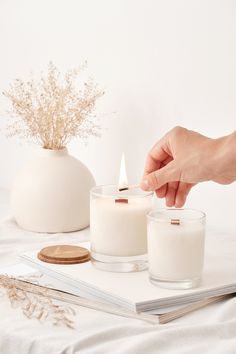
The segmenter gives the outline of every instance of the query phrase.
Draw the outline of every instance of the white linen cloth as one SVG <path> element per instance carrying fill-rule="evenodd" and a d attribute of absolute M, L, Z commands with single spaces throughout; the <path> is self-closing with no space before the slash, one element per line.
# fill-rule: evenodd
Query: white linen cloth
<path fill-rule="evenodd" d="M 186 354 L 211 354 L 236 354 L 236 298 L 215 304 L 195 312 L 166 325 L 151 325 L 142 321 L 124 318 L 79 307 L 75 307 L 77 313 L 75 326 L 74 330 L 63 327 L 56 327 L 48 323 L 40 323 L 36 320 L 29 320 L 22 314 L 21 309 L 12 309 L 6 296 L 2 295 L 0 299 L 0 354 L 70 354 L 74 353 L 83 354 Z M 39 234 L 27 232 L 18 228 L 12 219 L 4 219 L 0 224 L 0 266 L 8 265 L 18 262 L 18 255 L 29 250 L 38 249 L 47 245 L 59 243 L 77 243 L 88 239 L 88 231 L 63 234 Z M 222 247 L 229 247 L 229 242 L 236 246 L 236 235 L 227 235 L 221 236 Z M 0 215 L 6 215 L 7 207 L 7 197 L 4 203 L 4 195 L 1 194 Z M 216 232 L 209 237 L 218 237 Z"/>

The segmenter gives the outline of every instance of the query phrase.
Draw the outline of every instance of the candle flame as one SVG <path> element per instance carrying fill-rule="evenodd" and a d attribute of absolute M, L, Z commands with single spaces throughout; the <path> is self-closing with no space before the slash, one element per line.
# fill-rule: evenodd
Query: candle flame
<path fill-rule="evenodd" d="M 126 169 L 125 161 L 125 157 L 124 152 L 122 155 L 120 169 L 119 181 L 118 185 L 118 189 L 128 188 L 126 187 L 128 187 L 128 183 Z"/>

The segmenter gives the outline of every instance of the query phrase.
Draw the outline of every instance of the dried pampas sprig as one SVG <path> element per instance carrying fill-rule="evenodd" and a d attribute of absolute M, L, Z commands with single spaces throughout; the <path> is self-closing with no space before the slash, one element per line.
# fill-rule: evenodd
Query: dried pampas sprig
<path fill-rule="evenodd" d="M 103 95 L 103 92 L 99 90 L 96 84 L 90 79 L 78 86 L 77 80 L 83 67 L 80 69 L 67 71 L 65 75 L 62 76 L 54 64 L 51 61 L 48 66 L 48 70 L 46 76 L 42 75 L 38 81 L 32 78 L 28 81 L 24 81 L 20 79 L 15 80 L 8 91 L 2 93 L 10 99 L 12 108 L 9 113 L 14 120 L 9 126 L 9 136 L 17 135 L 21 137 L 29 139 L 41 144 L 44 148 L 51 149 L 62 149 L 74 137 L 78 137 L 84 139 L 91 135 L 97 136 L 99 128 L 95 121 L 95 115 L 92 114 L 94 110 L 97 99 Z"/>
<path fill-rule="evenodd" d="M 51 322 L 55 325 L 64 325 L 69 328 L 73 328 L 74 321 L 70 318 L 76 314 L 73 308 L 69 306 L 62 306 L 54 303 L 49 293 L 49 289 L 42 287 L 37 287 L 36 291 L 34 285 L 25 281 L 15 279 L 6 275 L 0 274 L 0 288 L 5 289 L 7 295 L 13 307 L 21 307 L 23 313 L 26 317 L 30 319 L 34 318 L 42 322 L 47 320 Z"/>

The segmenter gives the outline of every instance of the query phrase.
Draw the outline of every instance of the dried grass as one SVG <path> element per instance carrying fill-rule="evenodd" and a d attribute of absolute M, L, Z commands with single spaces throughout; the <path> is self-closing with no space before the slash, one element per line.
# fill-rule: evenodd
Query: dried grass
<path fill-rule="evenodd" d="M 11 303 L 12 307 L 16 308 L 21 307 L 23 313 L 27 318 L 32 319 L 36 319 L 41 322 L 50 321 L 54 325 L 63 325 L 69 328 L 74 328 L 73 323 L 72 317 L 76 314 L 73 308 L 69 306 L 64 306 L 54 303 L 49 293 L 49 289 L 42 287 L 35 287 L 33 284 L 4 275 L 0 274 L 0 288 L 5 289 L 7 296 Z"/>
<path fill-rule="evenodd" d="M 8 127 L 10 136 L 18 136 L 38 143 L 48 149 L 63 149 L 73 137 L 78 137 L 85 140 L 91 135 L 97 136 L 99 132 L 99 127 L 96 123 L 96 117 L 93 113 L 97 99 L 103 95 L 103 92 L 99 90 L 96 84 L 90 79 L 78 85 L 80 74 L 84 67 L 68 71 L 63 76 L 51 61 L 48 66 L 47 74 L 43 75 L 37 80 L 33 78 L 27 81 L 16 79 L 7 91 L 2 93 L 11 101 L 11 110 L 8 112 L 12 120 Z"/>

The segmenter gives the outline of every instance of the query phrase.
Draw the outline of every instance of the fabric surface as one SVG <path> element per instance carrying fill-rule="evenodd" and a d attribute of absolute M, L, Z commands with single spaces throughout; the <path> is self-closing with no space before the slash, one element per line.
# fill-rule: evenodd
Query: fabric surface
<path fill-rule="evenodd" d="M 74 307 L 76 311 L 76 322 L 74 330 L 63 327 L 56 327 L 48 323 L 40 323 L 36 320 L 30 320 L 25 317 L 19 308 L 15 309 L 11 307 L 6 296 L 2 294 L 0 299 L 0 354 L 70 354 L 74 353 L 83 354 L 167 354 L 171 353 L 178 354 L 209 354 L 236 354 L 236 297 L 197 311 L 173 322 L 165 325 L 151 325 L 142 321 L 124 318 L 79 307 Z M 0 266 L 8 265 L 18 262 L 17 256 L 24 252 L 57 243 L 77 243 L 88 239 L 88 231 L 63 234 L 37 234 L 24 231 L 19 229 L 13 220 L 4 218 L 0 225 Z M 229 242 L 236 246 L 236 234 L 221 236 L 222 247 L 229 247 Z M 4 195 L 2 195 L 0 211 L 0 215 L 6 215 L 7 207 L 7 197 L 4 202 Z M 210 237 L 218 237 L 217 233 L 212 233 Z"/>

